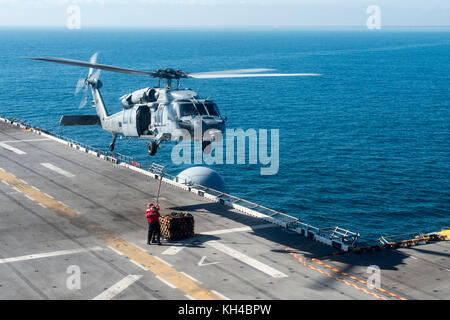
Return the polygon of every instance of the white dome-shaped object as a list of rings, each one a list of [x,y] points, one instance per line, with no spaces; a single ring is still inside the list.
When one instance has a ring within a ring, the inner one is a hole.
[[[217,191],[226,192],[226,185],[224,181],[220,175],[215,171],[211,169],[206,167],[201,167],[200,166],[196,167],[188,168],[177,175],[179,181],[188,185],[197,184],[217,190]]]

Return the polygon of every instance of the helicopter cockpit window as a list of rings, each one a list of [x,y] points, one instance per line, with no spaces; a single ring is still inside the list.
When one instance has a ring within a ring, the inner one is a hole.
[[[184,103],[179,105],[179,109],[180,117],[189,116],[194,116],[199,114],[198,111],[195,106],[191,103]]]
[[[196,103],[195,105],[200,115],[208,115],[208,113],[205,108],[203,104],[201,103]]]
[[[165,109],[165,111],[167,115],[167,119],[170,120],[174,120],[176,119],[175,112],[172,106],[170,105],[168,105]]]
[[[215,104],[210,102],[206,102],[205,104],[204,102],[204,105],[207,110],[209,114],[209,115],[214,116],[219,116],[218,112],[217,111],[216,106]]]

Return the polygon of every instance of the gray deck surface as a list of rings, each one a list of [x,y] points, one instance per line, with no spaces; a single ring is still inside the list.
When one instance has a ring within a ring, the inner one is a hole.
[[[178,209],[194,214],[196,237],[187,241],[169,243],[163,240],[163,246],[146,245],[147,224],[144,215],[146,203],[154,198],[158,185],[156,180],[73,149],[38,135],[1,122],[0,127],[0,166],[2,175],[13,175],[76,212],[76,218],[70,218],[45,206],[11,184],[0,183],[0,299],[92,299],[104,292],[112,292],[108,298],[116,299],[190,299],[193,291],[182,287],[182,282],[168,283],[163,270],[154,272],[136,265],[130,258],[111,249],[102,237],[90,227],[90,223],[144,250],[148,256],[163,260],[172,266],[171,272],[195,279],[195,283],[215,297],[219,296],[234,299],[446,299],[450,296],[450,245],[448,241],[402,249],[366,254],[331,255],[336,250],[273,226],[251,230],[229,230],[236,228],[264,225],[263,221],[247,216],[188,192],[166,184],[162,185],[161,199],[162,215]],[[365,283],[368,277],[367,266],[375,265],[381,267],[381,290],[368,288]],[[67,288],[68,269],[72,265],[79,266],[81,273],[81,289]],[[130,275],[143,276],[115,290],[109,289]],[[73,175],[68,177],[41,164],[49,163]],[[61,254],[62,250],[87,249],[83,251]],[[226,229],[228,233],[200,234]],[[6,260],[36,254],[43,256]],[[60,255],[44,255],[56,252]]]

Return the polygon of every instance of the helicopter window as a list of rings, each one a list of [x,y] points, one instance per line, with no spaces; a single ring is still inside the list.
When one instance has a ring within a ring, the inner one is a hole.
[[[161,104],[160,103],[159,107],[156,112],[155,117],[155,121],[159,123],[161,123],[163,119],[162,115],[164,108],[165,110],[165,105]]]
[[[196,115],[199,113],[196,107],[191,103],[184,103],[179,105],[180,117]]]
[[[201,103],[196,103],[195,105],[200,115],[208,115],[208,112],[206,111],[205,106]]]
[[[168,120],[175,120],[176,118],[174,114],[175,111],[174,111],[172,106],[170,105],[168,105],[165,109],[165,110],[167,117]]]
[[[208,102],[206,103],[204,103],[204,105],[207,110],[209,114],[209,115],[214,116],[219,116],[218,111],[217,113],[216,105],[214,103]]]

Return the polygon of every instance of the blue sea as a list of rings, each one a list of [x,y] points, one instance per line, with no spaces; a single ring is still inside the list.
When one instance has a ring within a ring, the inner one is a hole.
[[[248,68],[273,68],[283,72],[320,73],[321,77],[231,79],[189,79],[182,82],[182,86],[194,89],[200,96],[209,97],[217,103],[230,128],[279,129],[280,141],[279,149],[280,161],[278,174],[271,176],[260,176],[260,165],[215,165],[211,166],[224,178],[230,193],[301,218],[305,222],[322,227],[336,225],[361,233],[362,239],[375,240],[380,236],[419,231],[432,232],[450,225],[450,28],[410,28],[373,30],[324,28],[289,30],[198,30],[192,29],[112,30],[0,29],[0,116],[21,118],[29,123],[96,147],[107,149],[111,136],[97,127],[66,127],[62,130],[58,125],[61,115],[95,113],[90,107],[78,111],[81,96],[73,96],[77,80],[87,75],[87,69],[21,59],[21,57],[52,56],[87,60],[95,52],[99,53],[98,63],[142,70],[151,70],[170,67],[190,72]],[[102,93],[109,112],[121,111],[119,97],[137,89],[158,84],[154,79],[102,71]],[[164,144],[153,159],[146,154],[145,141],[118,139],[115,151],[135,157],[140,162],[156,162],[164,165],[169,173],[176,174],[190,166],[173,164],[171,158],[172,144]]]

